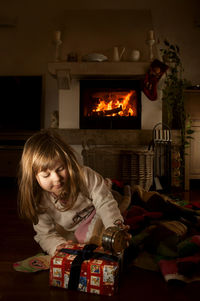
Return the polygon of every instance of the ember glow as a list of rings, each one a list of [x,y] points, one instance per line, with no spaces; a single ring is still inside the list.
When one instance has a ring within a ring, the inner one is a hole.
[[[109,94],[110,93],[96,93],[92,96],[97,100],[97,103],[96,107],[92,110],[92,115],[103,116],[137,116],[137,112],[136,105],[137,101],[136,96],[136,92],[133,90],[129,92],[113,92]]]

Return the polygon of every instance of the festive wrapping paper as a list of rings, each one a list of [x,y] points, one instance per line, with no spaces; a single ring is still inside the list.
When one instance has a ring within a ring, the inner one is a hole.
[[[112,296],[117,292],[118,288],[120,264],[120,257],[114,256],[111,253],[102,251],[102,249],[94,245],[76,244],[70,244],[63,249],[58,253],[51,259],[50,268],[50,285],[53,286],[69,289],[76,290],[83,292],[105,295]]]

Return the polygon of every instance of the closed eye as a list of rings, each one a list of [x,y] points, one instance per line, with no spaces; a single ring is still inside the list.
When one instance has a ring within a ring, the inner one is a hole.
[[[45,178],[49,177],[50,173],[44,172],[40,173],[40,175],[44,178]]]
[[[57,168],[57,172],[59,172],[63,170],[64,170],[64,166],[61,166]]]
[[[50,174],[50,172],[46,171],[43,171],[39,172],[39,175],[44,178],[48,178]]]

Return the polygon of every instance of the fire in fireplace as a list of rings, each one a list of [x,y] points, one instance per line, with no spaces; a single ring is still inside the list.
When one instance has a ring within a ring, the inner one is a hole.
[[[84,129],[88,128],[101,129],[141,129],[141,89],[140,80],[101,80],[80,80],[80,128]]]

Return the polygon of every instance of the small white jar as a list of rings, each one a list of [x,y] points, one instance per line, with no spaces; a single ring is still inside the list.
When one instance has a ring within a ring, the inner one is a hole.
[[[140,51],[136,49],[135,49],[131,51],[130,60],[133,61],[139,61],[140,57]]]

